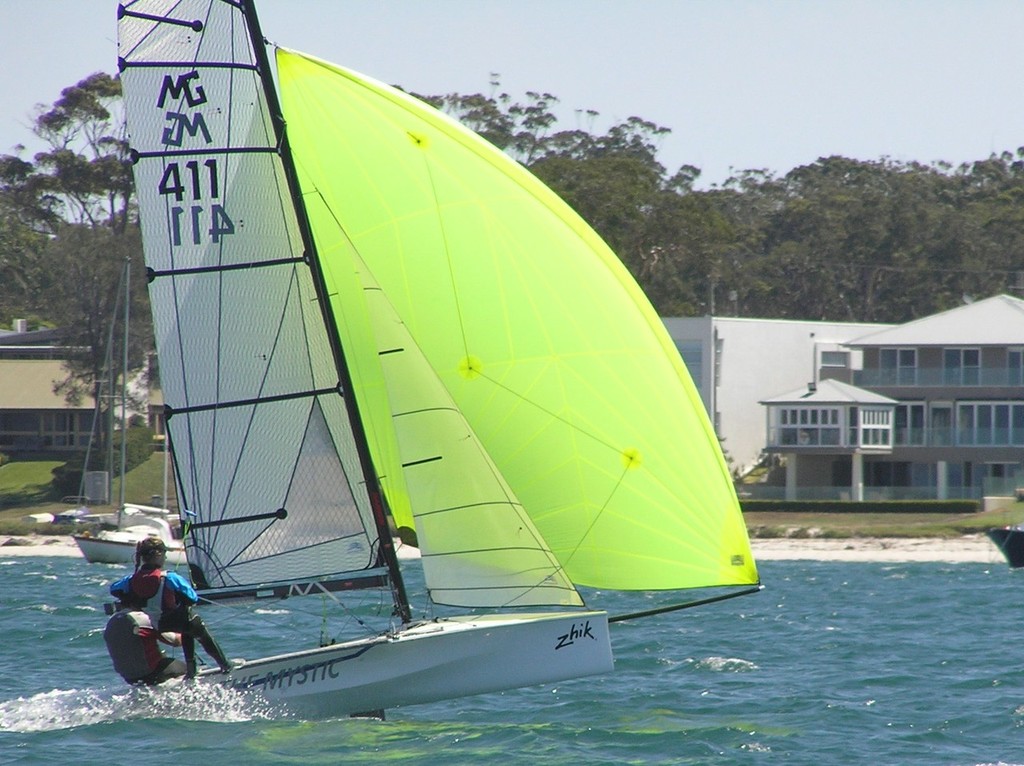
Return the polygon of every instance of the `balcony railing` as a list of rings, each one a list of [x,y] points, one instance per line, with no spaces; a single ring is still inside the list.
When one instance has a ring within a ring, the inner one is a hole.
[[[968,447],[1024,447],[1024,428],[955,429],[948,427],[922,428],[906,428],[894,427],[892,433],[894,447],[941,447],[945,446]],[[769,429],[768,445],[772,447],[855,447],[884,450],[889,446],[882,444],[858,444],[855,430],[850,430],[847,443],[843,443],[840,429],[820,427],[777,427]]]
[[[1024,375],[1020,369],[994,368],[971,368],[951,369],[925,367],[894,369],[867,369],[854,371],[854,384],[864,387],[1008,387],[1024,385]]]
[[[886,452],[891,450],[891,445],[887,443],[871,442],[858,442],[858,429],[849,429],[846,433],[846,440],[843,439],[843,431],[840,427],[828,426],[800,425],[802,426],[777,426],[769,428],[768,445],[772,447],[792,447],[796,448],[837,447],[847,448],[856,447]],[[881,440],[886,438],[887,429],[868,428],[861,430],[865,438],[876,438]]]

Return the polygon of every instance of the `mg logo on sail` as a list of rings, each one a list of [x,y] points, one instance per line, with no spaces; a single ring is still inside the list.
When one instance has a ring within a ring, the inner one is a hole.
[[[198,72],[194,71],[173,78],[170,74],[165,75],[161,86],[157,103],[157,108],[164,108],[166,102],[170,99],[172,103],[179,102],[184,99],[190,109],[208,102],[204,87],[198,84],[193,92],[191,80],[198,80],[200,76]],[[180,147],[186,134],[193,138],[201,134],[208,145],[212,140],[202,113],[198,112],[190,118],[187,114],[175,111],[168,111],[165,116],[169,124],[164,130],[162,140],[163,145]]]
[[[168,95],[174,101],[178,101],[183,95],[189,106],[194,107],[207,101],[203,86],[198,85],[194,93],[191,87],[190,81],[199,78],[199,73],[194,70],[186,74],[179,75],[173,80],[169,74],[164,77],[157,102],[157,107],[164,108]]]

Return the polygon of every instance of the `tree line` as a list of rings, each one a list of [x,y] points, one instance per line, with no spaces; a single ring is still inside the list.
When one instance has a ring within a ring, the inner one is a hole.
[[[554,114],[557,97],[535,91],[513,100],[494,79],[488,94],[420,96],[487,138],[547,183],[599,232],[628,267],[662,316],[731,315],[766,318],[899,323],[952,307],[966,298],[1024,290],[1024,148],[960,165],[828,157],[779,175],[765,170],[743,170],[711,189],[696,189],[701,169],[690,165],[668,170],[658,159],[658,145],[669,129],[635,116],[600,131],[561,128]],[[31,129],[47,148],[26,159],[22,150],[0,156],[0,327],[17,317],[68,331],[66,343],[82,350],[70,369],[67,395],[98,389],[111,340],[124,336],[117,310],[125,262],[131,262],[131,316],[149,318],[143,264],[118,79],[99,72],[65,89],[58,100],[36,113]],[[149,321],[130,322],[128,352],[133,366],[140,366],[153,341]]]

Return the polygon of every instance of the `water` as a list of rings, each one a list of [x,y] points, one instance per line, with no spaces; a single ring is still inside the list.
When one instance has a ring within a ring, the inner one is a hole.
[[[606,676],[387,712],[387,721],[350,719],[315,722],[269,718],[226,690],[129,689],[112,673],[101,636],[105,587],[122,569],[57,557],[0,559],[0,764],[128,763],[138,759],[206,764],[321,764],[386,762],[400,764],[706,764],[1024,764],[1024,679],[1020,641],[1024,627],[1020,576],[998,564],[887,564],[795,562],[762,562],[764,593],[681,613],[612,626],[617,672]],[[250,655],[286,640],[296,628],[318,635],[320,614],[298,611],[301,599],[268,609],[268,628],[253,634],[228,612],[207,611],[207,621],[230,655]],[[630,602],[623,597],[610,611],[627,611]]]

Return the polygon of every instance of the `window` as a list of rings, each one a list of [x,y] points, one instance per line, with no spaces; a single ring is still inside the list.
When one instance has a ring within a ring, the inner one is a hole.
[[[960,385],[971,386],[978,385],[980,381],[980,350],[976,348],[946,348],[944,352],[944,384],[949,385]]]
[[[861,436],[860,445],[865,446],[889,446],[891,442],[891,436],[892,410],[886,408],[860,407],[860,428]]]
[[[881,384],[912,385],[916,384],[917,354],[917,349],[898,349],[892,348],[888,349],[882,348],[880,352],[880,380]]]
[[[925,445],[925,408],[923,404],[902,404],[896,406],[894,414],[894,440],[897,445]]]
[[[792,407],[779,409],[779,422],[778,444],[798,446],[838,446],[841,442],[840,417],[838,408],[830,407]]]
[[[1017,386],[1024,385],[1024,349],[1009,349],[1007,357],[1008,378],[1007,385]]]
[[[0,414],[0,431],[17,432],[38,433],[40,426],[40,417],[38,413],[34,412],[13,411]]]
[[[699,342],[688,342],[677,341],[676,346],[693,381],[699,389],[703,381],[703,350]]]
[[[994,445],[999,446],[1024,445],[1024,405],[1006,402],[963,402],[957,406],[957,443],[961,445]]]
[[[849,367],[849,352],[841,351],[822,351],[820,361],[822,367],[845,368]]]

